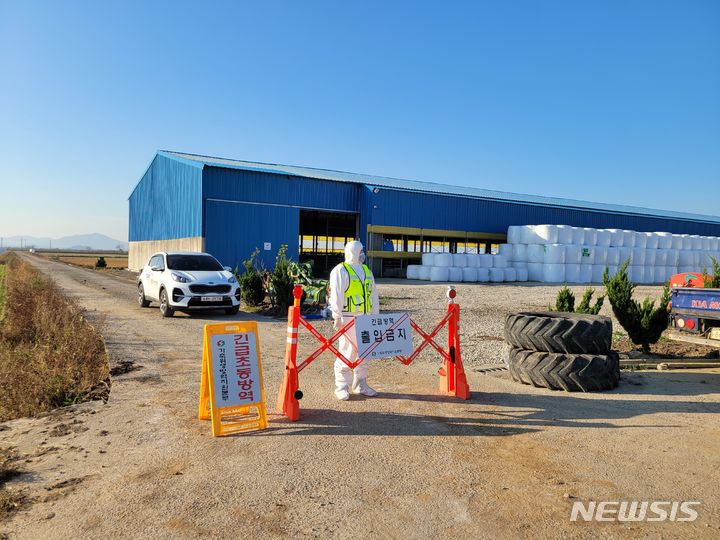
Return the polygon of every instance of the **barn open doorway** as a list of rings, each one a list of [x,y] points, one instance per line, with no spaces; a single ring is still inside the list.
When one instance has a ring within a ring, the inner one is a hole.
[[[326,212],[311,210],[300,210],[299,235],[299,261],[304,262],[310,260],[314,261],[314,274],[318,277],[327,277],[333,267],[344,260],[343,250],[346,242],[358,238],[358,215],[353,213]]]

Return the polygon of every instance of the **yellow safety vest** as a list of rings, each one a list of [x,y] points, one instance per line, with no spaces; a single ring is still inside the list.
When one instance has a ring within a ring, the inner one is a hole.
[[[342,263],[348,273],[349,279],[349,283],[348,287],[345,291],[345,306],[344,311],[348,313],[370,313],[372,308],[372,286],[373,288],[372,274],[367,266],[363,264],[363,270],[365,274],[364,282],[357,274],[352,267],[352,266],[346,263]]]

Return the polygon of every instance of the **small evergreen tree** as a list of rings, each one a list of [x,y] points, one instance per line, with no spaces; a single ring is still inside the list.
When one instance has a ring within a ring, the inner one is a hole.
[[[711,257],[712,269],[712,275],[709,275],[707,269],[703,269],[704,287],[707,288],[720,288],[720,265],[717,260],[713,257]]]
[[[268,291],[272,304],[282,310],[293,304],[294,300],[293,294],[294,280],[290,271],[290,262],[287,258],[287,244],[282,244],[277,254],[275,267],[269,275],[268,284]]]
[[[574,312],[574,304],[575,300],[574,295],[570,289],[566,286],[565,286],[559,290],[556,300],[555,310],[559,312]]]
[[[594,305],[590,305],[595,291],[593,288],[587,288],[584,293],[580,303],[576,310],[575,305],[575,297],[573,292],[565,285],[558,293],[556,299],[555,310],[559,312],[574,312],[588,314],[597,315],[602,307],[604,302],[605,296],[600,296]]]
[[[668,324],[668,304],[670,300],[670,292],[669,285],[665,285],[663,294],[657,306],[653,300],[647,298],[641,303],[633,299],[633,295],[636,285],[629,280],[627,273],[627,268],[631,259],[627,259],[621,266],[617,274],[610,279],[607,267],[603,276],[603,282],[606,288],[608,298],[612,306],[613,312],[621,325],[625,330],[633,343],[642,346],[642,350],[647,354],[650,350],[650,345],[657,342]]]
[[[596,301],[594,305],[591,305],[592,298],[595,292],[594,288],[587,288],[584,293],[580,303],[576,311],[580,313],[595,315],[599,313],[604,303],[605,296],[599,296]]]
[[[262,274],[260,270],[256,267],[255,262],[257,256],[260,250],[256,248],[247,260],[243,261],[244,272],[240,275],[235,270],[240,286],[242,299],[248,306],[256,306],[261,305],[265,297],[265,292]]]
[[[107,267],[107,263],[105,259],[102,256],[97,259],[94,267],[97,269],[103,268],[103,269]]]

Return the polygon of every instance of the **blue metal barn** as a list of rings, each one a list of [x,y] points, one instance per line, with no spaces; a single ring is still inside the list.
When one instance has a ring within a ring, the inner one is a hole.
[[[260,250],[258,258],[266,268],[272,268],[278,248],[285,244],[289,258],[315,261],[317,273],[324,273],[341,259],[341,247],[347,239],[358,238],[365,244],[374,272],[385,275],[403,275],[403,267],[418,260],[423,251],[481,252],[504,240],[508,226],[527,224],[565,224],[584,227],[610,228],[720,236],[720,217],[491,191],[310,168],[232,160],[168,151],[159,151],[129,197],[130,269],[139,269],[154,251],[209,251],[225,265],[240,265],[256,248]]]

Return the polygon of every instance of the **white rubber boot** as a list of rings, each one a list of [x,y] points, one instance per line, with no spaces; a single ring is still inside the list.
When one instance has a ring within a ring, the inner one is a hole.
[[[338,359],[336,359],[334,364],[335,384],[336,387],[334,392],[337,399],[342,401],[346,401],[350,399],[349,389],[353,380],[353,372],[345,363]]]
[[[363,395],[369,397],[377,396],[378,392],[367,384],[368,370],[368,363],[364,361],[354,368],[353,381],[351,388],[351,393],[358,395]]]

